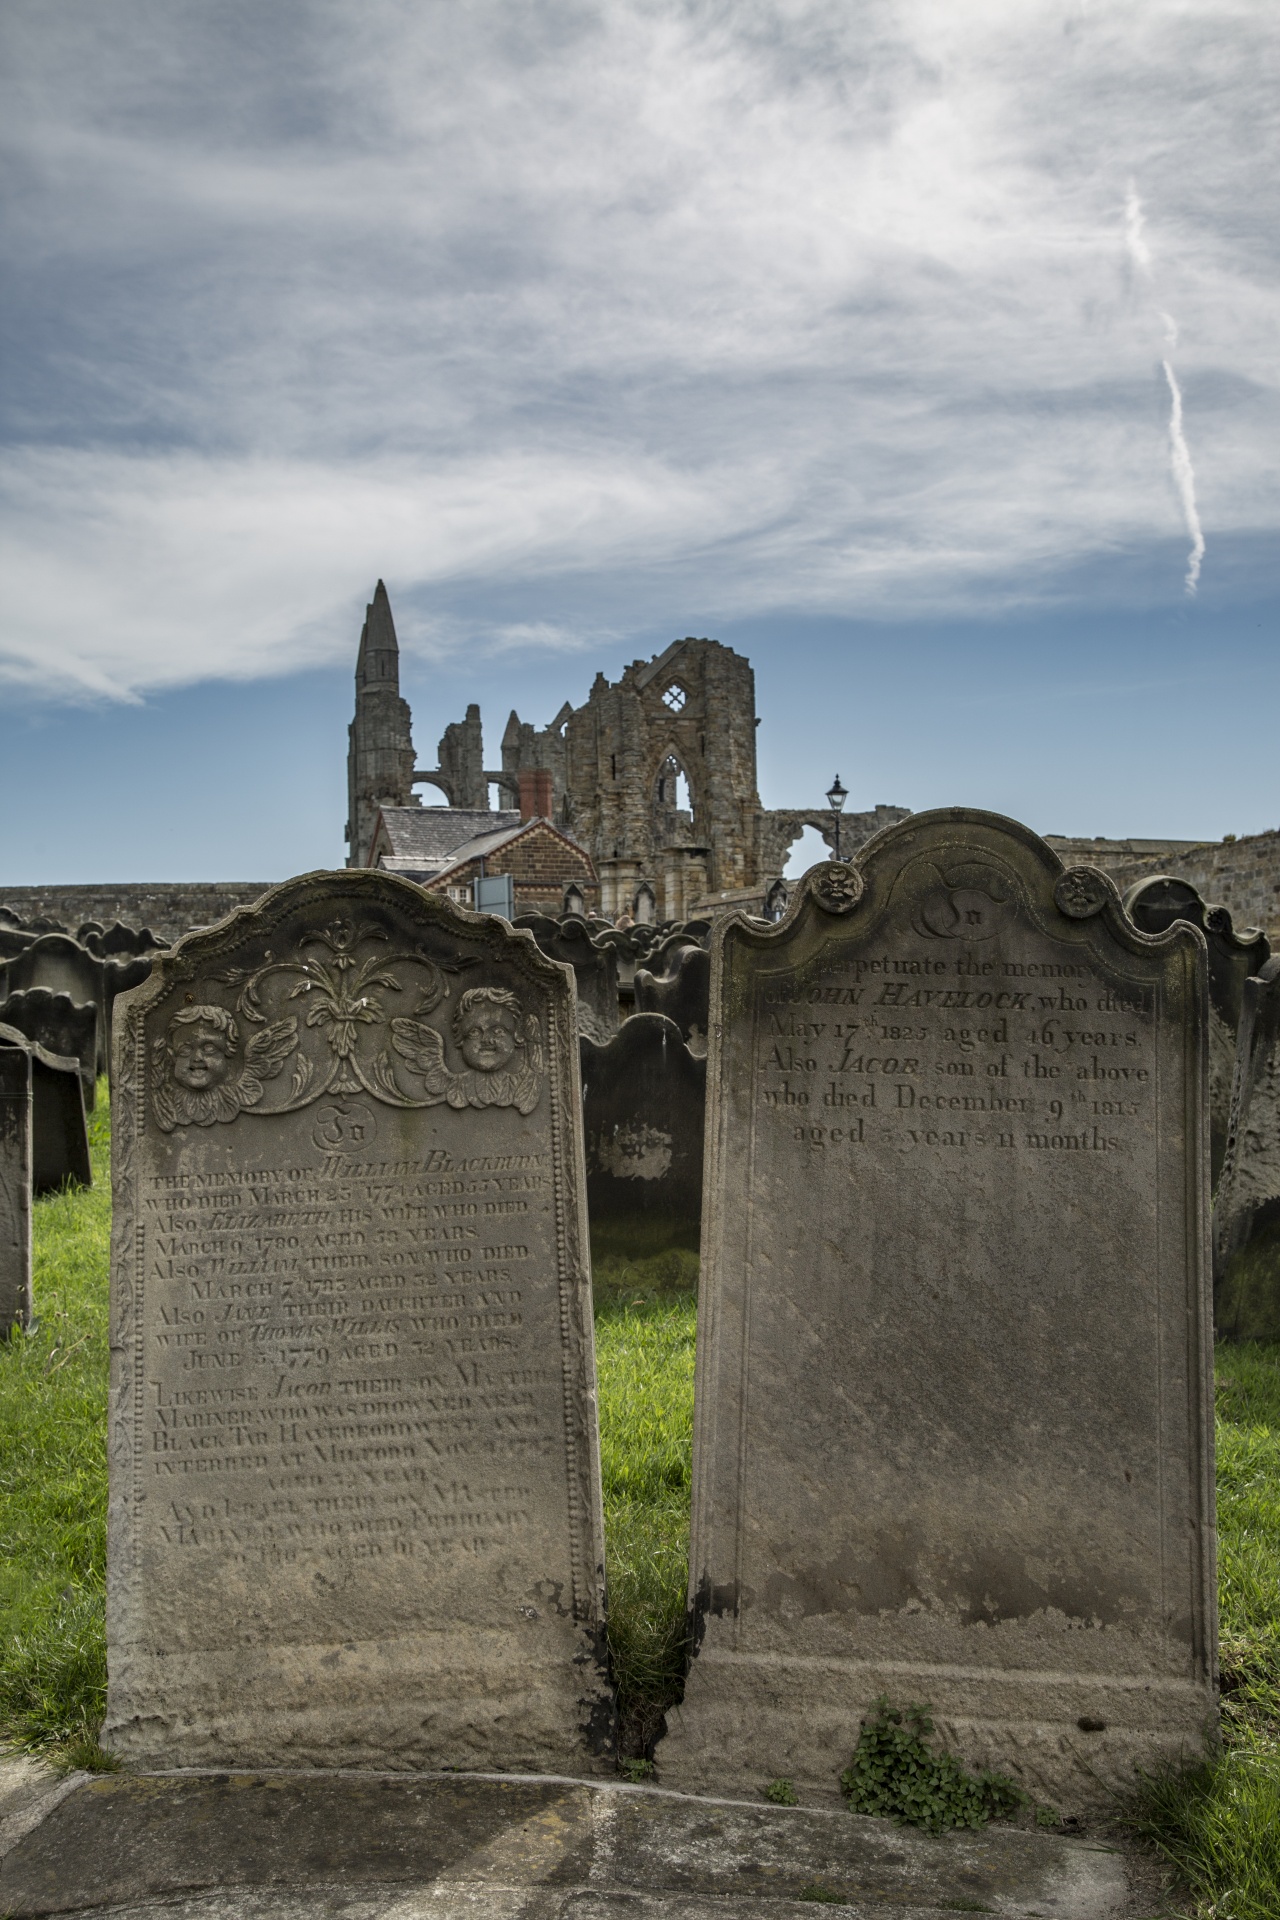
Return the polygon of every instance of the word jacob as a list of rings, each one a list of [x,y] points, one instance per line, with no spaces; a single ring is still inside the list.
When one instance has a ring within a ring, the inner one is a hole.
[[[1198,1742],[1213,1708],[1212,1404],[1204,1243],[1208,1133],[1201,1100],[1206,1034],[1204,937],[1181,923],[1154,939],[1137,933],[1103,875],[1064,869],[1046,845],[1010,821],[958,811],[916,817],[880,835],[859,865],[816,868],[780,928],[732,917],[713,945],[713,1044],[709,1052],[708,1162],[690,1576],[696,1656],[658,1757],[667,1785],[748,1791],[760,1756],[798,1786],[822,1786],[832,1750],[903,1672],[946,1720],[966,1765],[1012,1775],[1032,1795],[1073,1811]]]

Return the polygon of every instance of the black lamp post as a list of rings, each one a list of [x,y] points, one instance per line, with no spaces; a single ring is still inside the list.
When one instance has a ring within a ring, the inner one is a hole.
[[[826,796],[829,805],[835,815],[835,857],[837,861],[841,859],[840,842],[840,818],[847,795],[847,790],[843,787],[837,774]]]

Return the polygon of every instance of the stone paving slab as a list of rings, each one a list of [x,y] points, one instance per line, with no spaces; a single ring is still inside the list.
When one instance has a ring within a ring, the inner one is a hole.
[[[26,1754],[0,1755],[0,1860],[41,1823],[59,1802],[93,1776],[85,1772],[60,1774],[36,1757]]]
[[[12,1920],[76,1913],[90,1920],[138,1920],[160,1912],[175,1920],[473,1920],[703,1920],[800,1920],[823,1898],[861,1920],[933,1920],[962,1911],[995,1913],[1009,1920],[1109,1920],[1127,1907],[1124,1860],[1105,1843],[1006,1827],[936,1837],[838,1811],[686,1796],[660,1789],[535,1776],[247,1772],[83,1775],[0,1862],[0,1913]]]

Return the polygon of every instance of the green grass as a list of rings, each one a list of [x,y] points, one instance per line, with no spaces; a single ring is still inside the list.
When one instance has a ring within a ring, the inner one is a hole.
[[[1150,1780],[1131,1811],[1130,1826],[1153,1843],[1178,1870],[1203,1920],[1275,1920],[1280,1913],[1280,1346],[1222,1344],[1217,1352],[1217,1459],[1223,1746],[1200,1765],[1181,1773],[1167,1772]]]
[[[88,1191],[71,1189],[35,1202],[33,1223],[36,1329],[0,1344],[0,1729],[23,1744],[55,1746],[75,1765],[93,1761],[105,1698],[104,1581],[106,1496],[107,1296],[110,1214],[109,1123],[105,1084],[89,1124],[94,1184]]]
[[[596,1275],[596,1336],[609,1607],[609,1645],[618,1695],[624,1754],[642,1757],[650,1752],[666,1707],[679,1698],[683,1680],[692,1440],[695,1301],[688,1283],[696,1278],[697,1256],[673,1251],[633,1262],[604,1260]]]
[[[0,1731],[14,1743],[44,1748],[70,1764],[102,1764],[95,1743],[106,1688],[103,1625],[109,1191],[106,1098],[91,1120],[95,1187],[36,1202],[35,1221],[37,1331],[0,1345]],[[1224,1744],[1198,1768],[1152,1780],[1130,1813],[1133,1824],[1177,1867],[1203,1920],[1275,1920],[1280,1913],[1280,1346],[1224,1345],[1218,1352],[1218,1464]],[[609,1638],[623,1721],[623,1749],[633,1764],[650,1752],[666,1707],[679,1697],[684,1660],[697,1256],[684,1248],[648,1249],[638,1260],[601,1247],[596,1266],[596,1319],[610,1608]]]

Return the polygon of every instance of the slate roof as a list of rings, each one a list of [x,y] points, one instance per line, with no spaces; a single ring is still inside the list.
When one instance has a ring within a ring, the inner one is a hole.
[[[536,817],[520,822],[518,818],[515,826],[479,835],[455,849],[446,865],[430,877],[433,884],[482,856],[488,856],[534,829],[540,828],[550,832],[584,858],[590,872],[594,877],[594,867],[585,848],[565,834],[550,821]],[[490,815],[491,820],[500,816]]]
[[[382,828],[392,851],[381,856],[380,864],[392,871],[435,873],[454,863],[463,845],[479,838],[489,838],[521,826],[518,809],[487,811],[472,809],[399,807],[387,805],[380,810],[380,829],[375,835],[375,845],[382,838]]]

